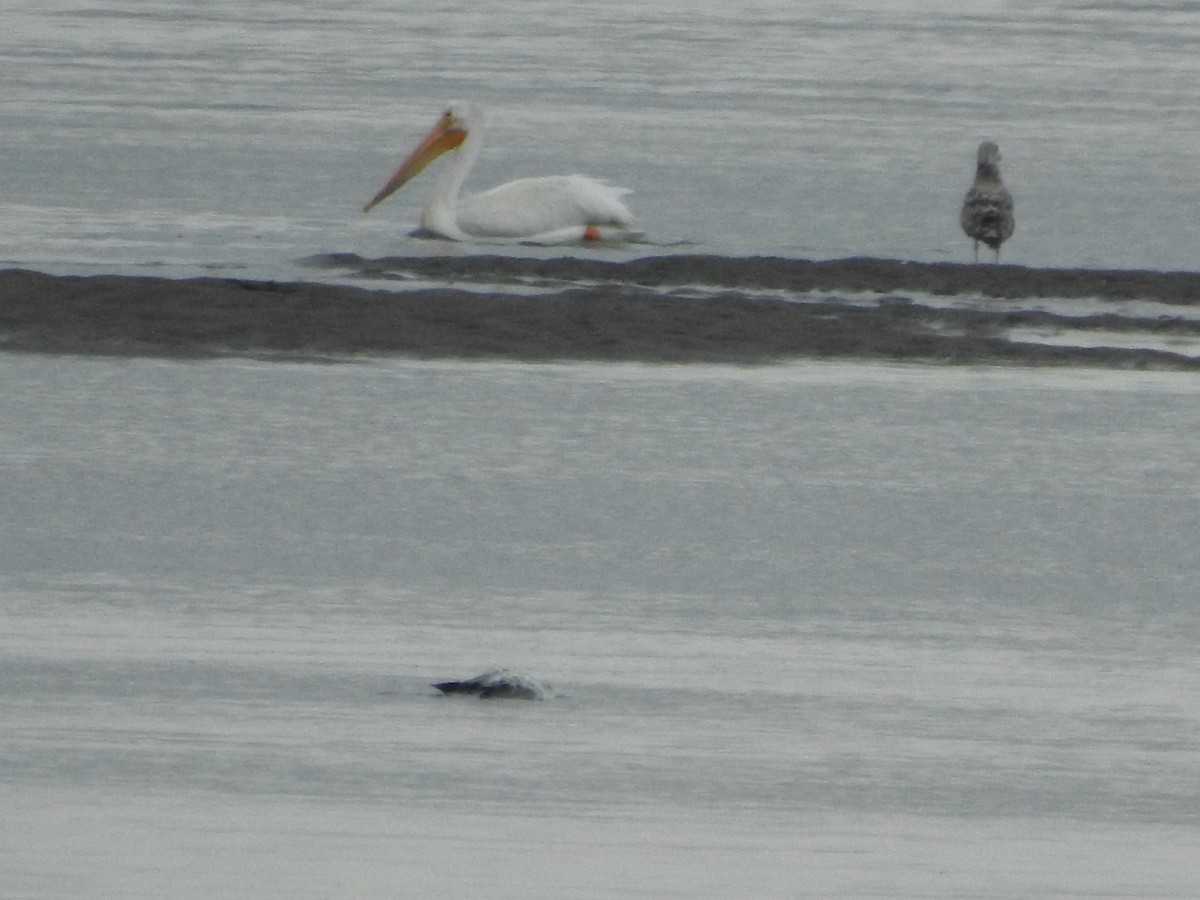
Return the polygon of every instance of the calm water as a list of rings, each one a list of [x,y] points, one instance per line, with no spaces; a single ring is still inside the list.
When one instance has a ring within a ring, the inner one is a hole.
[[[820,365],[758,369],[368,363],[342,366],[85,360],[0,356],[0,894],[14,898],[494,896],[1173,897],[1199,894],[1196,760],[1200,730],[1194,538],[1200,527],[1197,387],[1188,375]],[[629,251],[969,259],[955,216],[980,138],[1000,141],[1020,220],[1006,258],[1028,265],[1194,268],[1200,7],[1191,3],[893,3],[870,13],[836,4],[665,2],[470,4],[215,3],[201,7],[150,1],[6,8],[0,42],[0,263],[54,271],[335,277],[295,262],[309,255],[456,252],[406,237],[428,186],[418,181],[369,217],[358,210],[450,97],[473,97],[493,111],[478,186],[525,174],[583,171],[626,185],[655,245]],[[554,687],[541,704],[438,699],[428,683],[496,665],[514,666]]]
[[[372,363],[344,366],[84,360],[0,355],[0,782],[0,884],[6,897],[659,896],[1003,897],[1192,896],[1200,887],[1193,856],[1200,832],[1195,762],[1200,731],[1194,539],[1200,524],[1197,394],[1190,376],[814,364],[766,369]],[[429,682],[509,664],[553,685],[545,703],[438,699]]]
[[[260,277],[321,277],[292,263],[313,253],[352,252],[365,256],[454,250],[407,237],[430,181],[418,181],[369,217],[358,211],[449,98],[473,98],[492,111],[493,125],[475,186],[523,175],[583,171],[632,187],[634,205],[654,241],[718,253],[832,257],[856,255],[966,261],[970,247],[957,228],[957,208],[972,173],[974,148],[983,137],[999,140],[1018,211],[1018,232],[1006,249],[1008,260],[1029,265],[1193,268],[1200,235],[1199,57],[1200,5],[1187,2],[892,2],[871,11],[830,3],[628,0],[571,7],[540,0],[511,4],[501,13],[478,3],[397,4],[383,0],[187,4],[143,0],[135,4],[61,3],[49,8],[9,5],[0,42],[0,194],[2,263],[60,271],[218,272]]]

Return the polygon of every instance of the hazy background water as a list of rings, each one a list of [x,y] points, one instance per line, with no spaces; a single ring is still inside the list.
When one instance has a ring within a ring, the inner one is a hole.
[[[0,355],[0,767],[0,886],[9,897],[500,896],[1170,897],[1196,892],[1198,692],[1194,538],[1199,522],[1195,387],[1188,376],[815,364],[773,368],[377,363],[343,366],[90,360]],[[429,682],[510,664],[552,684],[546,703],[438,699]]]
[[[927,260],[967,260],[970,248],[957,227],[957,207],[972,175],[974,148],[983,137],[1000,141],[1020,221],[1007,259],[1029,265],[1191,268],[1200,233],[1198,58],[1200,7],[1190,2],[896,2],[868,7],[853,4],[628,0],[571,7],[535,0],[495,8],[477,3],[281,2],[189,4],[142,0],[131,4],[7,5],[0,45],[0,191],[3,263],[61,271],[233,272],[256,276],[314,276],[290,263],[310,253],[355,252],[365,256],[449,249],[406,238],[429,183],[416,182],[370,217],[358,211],[449,98],[474,98],[492,111],[493,124],[475,186],[524,175],[582,171],[634,188],[633,204],[654,240],[717,253],[828,257],[874,255]]]

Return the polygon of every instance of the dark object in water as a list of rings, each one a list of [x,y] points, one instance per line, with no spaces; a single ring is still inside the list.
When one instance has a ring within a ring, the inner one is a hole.
[[[504,669],[494,669],[467,680],[436,683],[432,685],[443,694],[465,694],[474,695],[484,699],[504,698],[523,699],[543,699],[545,695],[543,688],[535,682]]]

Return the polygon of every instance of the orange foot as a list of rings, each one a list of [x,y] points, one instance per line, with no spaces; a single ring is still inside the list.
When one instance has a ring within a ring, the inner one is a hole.
[[[582,240],[587,241],[602,241],[602,235],[600,229],[594,225],[590,224],[585,227],[582,237]]]

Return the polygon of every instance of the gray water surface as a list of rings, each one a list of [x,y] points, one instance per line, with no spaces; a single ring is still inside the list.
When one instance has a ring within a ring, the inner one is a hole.
[[[319,277],[293,262],[315,253],[352,252],[369,258],[399,253],[457,252],[455,246],[408,238],[432,179],[418,180],[368,217],[359,211],[451,98],[473,99],[491,111],[492,124],[475,188],[522,176],[582,172],[634,189],[632,203],[653,243],[623,253],[670,252],[680,243],[699,252],[831,258],[864,255],[931,261],[971,259],[956,219],[981,139],[998,140],[1017,205],[1018,230],[1004,252],[1012,263],[1051,267],[1194,268],[1197,225],[1200,110],[1196,93],[1200,11],[1193,3],[1055,2],[896,2],[867,10],[826,3],[615,2],[575,7],[535,0],[497,10],[471,3],[211,3],[200,9],[164,0],[148,0],[133,7],[101,2],[8,10],[0,48],[0,201],[4,210],[0,262],[58,272],[214,273],[276,278]]]
[[[772,368],[380,363],[339,366],[94,360],[1,356],[0,601],[0,884],[11,897],[478,896],[1170,897],[1195,893],[1197,699],[1194,537],[1198,521],[1195,386],[1185,375],[810,364]],[[430,682],[475,674],[493,664],[509,665],[551,685],[550,699],[529,703],[437,697]]]

